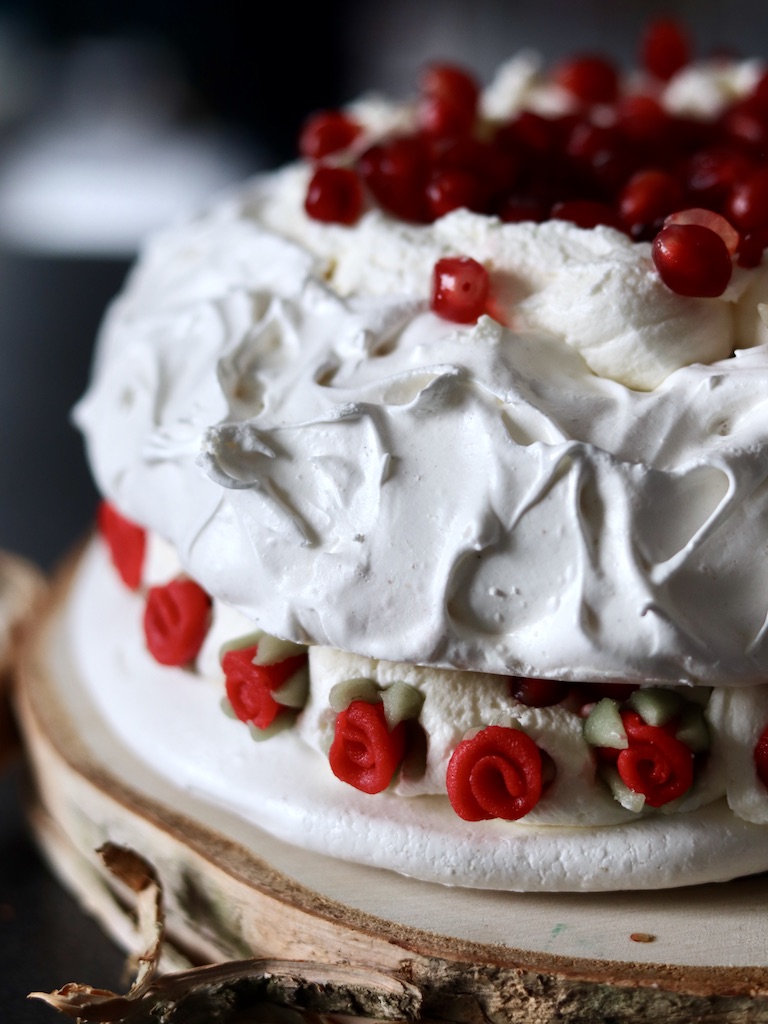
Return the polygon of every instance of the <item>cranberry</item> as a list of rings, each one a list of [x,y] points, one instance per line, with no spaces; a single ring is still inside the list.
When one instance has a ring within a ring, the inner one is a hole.
[[[614,65],[601,56],[589,54],[575,57],[564,61],[555,68],[553,75],[555,82],[585,104],[607,104],[615,101],[618,90],[618,75]]]
[[[422,97],[419,107],[420,125],[425,132],[440,136],[469,135],[474,125],[479,91],[479,87],[473,76],[462,68],[449,64],[431,64],[423,72],[420,81]]]
[[[346,148],[358,137],[362,130],[358,124],[340,111],[331,110],[314,113],[304,124],[299,139],[299,149],[302,156],[310,160],[319,160]]]
[[[418,136],[403,136],[373,146],[364,153],[358,162],[359,173],[376,199],[383,208],[394,215],[408,221],[424,222],[429,220],[425,194],[429,171],[428,149],[424,139]]]
[[[310,180],[305,200],[305,210],[310,217],[318,221],[351,225],[359,219],[364,203],[362,184],[356,172],[348,168],[319,166]]]
[[[721,295],[727,286],[732,273],[731,259],[725,244],[720,235],[706,227],[698,225],[671,224],[661,230],[654,240],[652,248],[653,261],[662,280],[674,293],[694,297],[715,297]]]
[[[436,263],[433,272],[431,303],[431,309],[442,318],[459,323],[474,323],[485,311],[490,289],[488,272],[479,262],[467,257],[446,257]]]
[[[668,172],[650,169],[635,173],[627,182],[619,195],[618,208],[621,218],[632,233],[633,237],[637,237],[641,228],[659,221],[682,204],[684,197],[683,189],[675,177]]]
[[[653,76],[663,81],[668,81],[672,76],[689,62],[691,57],[691,47],[687,34],[678,22],[669,18],[661,18],[650,23],[642,38],[640,50],[640,65]]]
[[[518,701],[530,707],[546,707],[554,705],[564,700],[570,691],[570,686],[566,683],[557,680],[519,677],[510,677],[510,694]]]
[[[725,204],[725,211],[732,222],[740,231],[751,232],[768,227],[768,168],[763,168],[753,173],[747,178],[734,186]]]
[[[557,220],[562,220],[571,222],[582,228],[588,229],[601,225],[610,226],[623,231],[623,226],[614,210],[605,203],[589,200],[581,200],[577,199],[555,203],[550,212],[550,218]]]
[[[195,659],[203,643],[210,624],[211,600],[207,593],[195,582],[187,578],[178,578],[165,585],[149,588],[144,616],[144,632],[148,650],[158,663],[167,666],[185,666]]]

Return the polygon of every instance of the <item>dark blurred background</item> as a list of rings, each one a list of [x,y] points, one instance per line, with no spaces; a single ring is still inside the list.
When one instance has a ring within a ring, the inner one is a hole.
[[[119,287],[145,233],[200,206],[208,195],[242,177],[293,158],[297,130],[308,111],[344,102],[370,87],[403,96],[413,89],[419,68],[433,58],[453,59],[468,64],[486,82],[500,62],[521,47],[536,47],[549,61],[578,50],[601,50],[632,63],[642,26],[657,14],[674,14],[688,23],[700,55],[722,48],[768,54],[768,7],[763,0],[691,0],[675,3],[627,0],[326,0],[320,4],[207,2],[199,0],[0,0],[0,546],[26,555],[49,569],[89,526],[96,498],[69,411],[86,385],[92,345],[104,307]],[[18,770],[0,782],[0,1020],[51,1022],[59,1017],[43,1005],[26,1002],[25,992],[74,980],[116,987],[123,984],[123,958],[47,873],[28,839],[20,807]]]

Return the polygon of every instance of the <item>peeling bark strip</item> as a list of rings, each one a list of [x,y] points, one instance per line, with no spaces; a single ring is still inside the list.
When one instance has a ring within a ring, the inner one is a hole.
[[[393,1021],[413,1021],[419,1017],[421,998],[418,988],[389,974],[368,969],[300,961],[251,959],[207,966],[166,975],[153,981],[162,947],[164,924],[161,886],[151,865],[133,851],[107,843],[99,852],[112,874],[136,894],[139,929],[147,949],[140,957],[136,980],[125,996],[73,982],[52,993],[30,993],[66,1015],[92,1024],[158,1024],[201,1024],[214,1021],[218,1024],[245,1020],[244,1014],[269,1005],[287,1007],[309,1015],[334,1013]]]

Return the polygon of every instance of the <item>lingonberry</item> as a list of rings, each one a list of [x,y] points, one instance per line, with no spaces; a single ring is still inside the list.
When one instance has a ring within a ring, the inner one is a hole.
[[[660,18],[650,23],[644,32],[641,42],[639,60],[641,67],[654,77],[663,81],[667,81],[691,60],[691,45],[687,34],[678,22],[669,18]]]
[[[308,118],[303,127],[299,137],[299,151],[304,158],[311,160],[320,160],[330,155],[345,149],[359,136],[362,130],[359,124],[342,112],[335,110],[327,110],[315,113]]]
[[[659,232],[652,243],[652,255],[654,264],[663,282],[676,294],[692,297],[716,297],[722,294],[731,278],[732,270],[731,258],[725,243],[719,234],[706,227],[696,224],[669,224]]]
[[[488,272],[480,263],[468,257],[447,257],[436,261],[433,272],[430,308],[438,315],[444,319],[459,323],[475,323],[485,310],[490,292],[490,285]]]
[[[606,59],[598,55],[588,54],[565,60],[553,70],[553,78],[555,82],[585,104],[608,104],[615,101],[618,90],[618,75],[615,66]]]
[[[310,217],[322,222],[352,225],[359,219],[364,203],[364,198],[362,184],[356,172],[350,168],[320,166],[315,171],[309,183],[305,199],[305,210]]]

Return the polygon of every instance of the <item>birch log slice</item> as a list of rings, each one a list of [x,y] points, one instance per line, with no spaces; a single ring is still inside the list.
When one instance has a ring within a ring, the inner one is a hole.
[[[44,586],[42,577],[38,570],[24,559],[4,551],[0,551],[0,769],[4,766],[10,754],[17,744],[17,737],[8,702],[9,679],[15,662],[21,631],[43,592]]]
[[[300,851],[232,818],[222,809],[195,802],[137,764],[117,744],[107,756],[96,756],[80,713],[73,715],[70,691],[73,681],[62,612],[72,568],[62,572],[45,613],[25,645],[18,674],[17,704],[36,786],[30,816],[39,840],[61,878],[125,948],[137,953],[129,896],[107,875],[95,851],[107,841],[131,847],[154,865],[165,890],[169,962],[199,964],[258,957],[350,964],[392,973],[422,990],[422,1019],[469,1022],[644,1022],[768,1022],[768,876],[758,876],[724,884],[644,893],[541,895],[453,889]],[[50,979],[54,987],[71,979]]]

